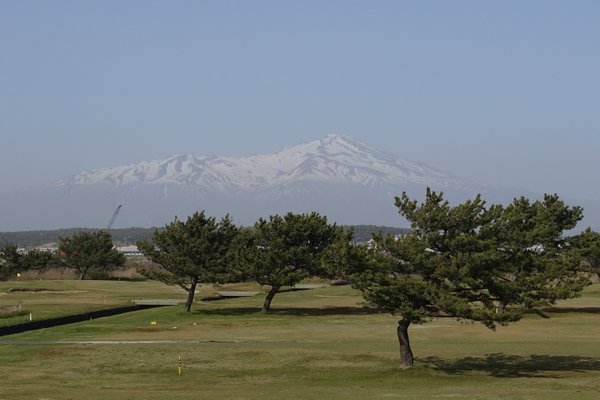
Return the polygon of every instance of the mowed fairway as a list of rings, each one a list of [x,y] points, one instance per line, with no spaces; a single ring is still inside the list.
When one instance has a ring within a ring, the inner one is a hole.
[[[600,399],[600,284],[587,288],[583,298],[561,303],[548,320],[535,315],[493,332],[479,325],[440,319],[409,329],[416,358],[415,368],[404,371],[397,369],[398,351],[394,316],[374,313],[361,307],[361,296],[349,287],[333,287],[277,294],[268,315],[260,314],[263,296],[196,303],[189,315],[182,312],[183,306],[158,308],[64,326],[2,337],[0,347],[1,399],[362,399],[394,398],[413,399],[453,398],[472,399]],[[183,297],[183,292],[152,282],[69,282],[20,283],[27,288],[35,284],[41,287],[68,285],[73,292],[63,294],[57,303],[68,303],[69,295],[86,307],[103,307],[105,296],[116,306],[139,297],[174,298]],[[42,296],[52,300],[51,294],[20,294],[25,307],[34,300],[39,313],[44,309]],[[13,294],[0,295],[0,305],[12,300]],[[50,341],[83,341],[79,343],[36,343]],[[182,374],[178,375],[178,356],[182,358]],[[84,302],[85,293],[89,293],[89,303]],[[87,292],[76,292],[78,287]]]

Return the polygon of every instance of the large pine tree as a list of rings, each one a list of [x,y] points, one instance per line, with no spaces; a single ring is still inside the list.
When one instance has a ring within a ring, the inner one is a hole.
[[[543,201],[530,202],[527,198],[516,199],[506,207],[498,205],[487,207],[480,196],[456,206],[451,206],[440,193],[428,190],[424,202],[419,204],[405,194],[395,200],[399,211],[411,224],[412,232],[400,237],[377,236],[377,248],[372,256],[377,260],[375,266],[355,275],[355,285],[361,289],[366,300],[378,308],[400,316],[397,329],[400,350],[401,368],[407,368],[413,364],[413,355],[409,339],[408,329],[411,324],[426,322],[432,318],[442,316],[477,321],[492,329],[498,324],[505,324],[519,320],[526,312],[542,312],[544,307],[559,300],[576,296],[589,281],[577,273],[580,259],[563,233],[573,228],[582,217],[582,210],[578,207],[569,207],[555,195],[546,195]]]

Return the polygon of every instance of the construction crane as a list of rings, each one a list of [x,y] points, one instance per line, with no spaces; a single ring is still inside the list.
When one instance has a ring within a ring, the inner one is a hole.
[[[114,212],[107,226],[107,230],[112,228],[115,222],[120,210],[122,206],[123,205],[118,205],[118,206]]]

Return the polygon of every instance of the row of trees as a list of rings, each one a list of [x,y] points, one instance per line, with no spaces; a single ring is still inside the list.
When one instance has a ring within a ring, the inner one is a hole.
[[[346,279],[359,289],[368,303],[377,309],[399,316],[397,335],[400,346],[401,367],[405,368],[414,364],[408,330],[411,325],[424,323],[436,317],[449,317],[480,322],[490,329],[517,321],[530,312],[543,314],[544,308],[560,300],[578,296],[589,282],[591,274],[599,272],[600,234],[589,229],[577,235],[565,236],[582,219],[582,208],[568,206],[555,195],[546,195],[543,200],[532,202],[525,198],[515,199],[509,206],[495,205],[487,206],[480,196],[453,207],[439,193],[428,190],[422,204],[410,199],[405,193],[394,200],[399,212],[410,222],[412,230],[403,236],[376,235],[373,249],[351,245],[352,232],[327,222],[326,217],[315,214],[290,214],[258,220],[253,228],[237,228],[227,216],[218,221],[199,211],[183,222],[177,219],[161,230],[156,230],[151,241],[138,241],[138,247],[150,259],[161,266],[161,270],[145,271],[146,276],[183,287],[189,293],[184,311],[190,311],[197,283],[222,283],[253,279],[269,288],[262,310],[267,312],[275,295],[284,286],[292,286],[309,276]]]
[[[52,253],[35,249],[27,253],[22,253],[16,245],[9,244],[0,249],[0,280],[4,280],[10,278],[27,270],[42,270],[54,265],[54,257]]]
[[[344,229],[334,224],[328,224],[326,217],[316,214],[288,214],[284,216],[275,215],[267,219],[259,219],[253,228],[237,228],[227,216],[218,221],[213,217],[207,217],[204,212],[197,212],[183,221],[176,219],[162,230],[156,230],[151,241],[139,241],[136,246],[150,259],[161,266],[160,270],[141,270],[146,277],[181,286],[189,294],[184,311],[189,312],[193,303],[197,283],[222,283],[248,280],[252,279],[270,288],[264,302],[262,312],[268,312],[274,296],[285,286],[293,286],[308,276],[326,276],[325,271],[322,267],[321,254],[334,243],[342,239],[347,240]]]
[[[76,233],[71,236],[59,239],[58,253],[34,249],[26,253],[19,251],[16,245],[7,245],[0,249],[0,279],[7,279],[28,270],[42,271],[52,267],[64,267],[74,269],[79,274],[79,279],[83,279],[90,270],[97,269],[104,272],[122,266],[125,262],[125,257],[114,248],[111,236],[107,231],[86,231]]]
[[[577,235],[567,235],[582,218],[582,208],[568,206],[555,195],[546,195],[543,200],[533,202],[525,198],[516,199],[507,206],[486,204],[480,196],[455,206],[450,205],[441,194],[428,190],[422,203],[412,200],[405,193],[394,200],[399,213],[411,223],[411,231],[401,236],[374,235],[375,244],[372,248],[352,246],[352,231],[327,222],[327,218],[316,213],[277,215],[258,220],[252,228],[241,228],[234,225],[228,216],[218,220],[199,211],[183,221],[176,219],[162,229],[153,231],[152,240],[138,241],[138,248],[160,268],[141,271],[148,277],[181,287],[189,293],[184,310],[191,311],[197,286],[201,283],[221,283],[253,280],[269,288],[261,311],[268,312],[275,295],[285,286],[293,286],[308,277],[315,276],[327,279],[345,279],[353,284],[372,307],[399,316],[397,335],[400,346],[401,367],[405,368],[414,364],[408,328],[441,316],[480,322],[490,329],[520,320],[526,313],[544,313],[544,308],[560,300],[578,296],[594,274],[600,273],[600,234],[588,229]],[[122,265],[124,257],[115,251],[109,233],[100,231],[80,233],[60,240],[58,257],[34,251],[22,256],[13,245],[5,247],[0,253],[0,272],[13,274],[32,265],[47,266],[54,262],[75,268],[83,279],[91,268]]]
[[[26,248],[34,248],[49,243],[57,243],[60,238],[70,237],[81,232],[94,232],[99,229],[85,228],[67,228],[51,230],[22,231],[4,232],[0,231],[0,249],[9,244],[17,244],[21,247]],[[155,228],[149,228],[131,227],[129,228],[115,228],[105,229],[111,236],[114,242],[127,243],[134,243],[137,241],[150,238]]]

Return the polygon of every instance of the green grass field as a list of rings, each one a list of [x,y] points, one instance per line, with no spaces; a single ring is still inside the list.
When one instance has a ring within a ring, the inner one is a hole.
[[[561,303],[548,320],[535,315],[493,332],[477,324],[462,323],[449,319],[440,319],[409,329],[416,359],[415,368],[404,371],[398,369],[398,351],[394,316],[374,313],[361,307],[359,294],[347,286],[277,294],[268,315],[260,314],[263,296],[196,303],[190,314],[182,313],[182,306],[158,308],[59,327],[0,337],[6,343],[0,344],[1,399],[325,399],[425,399],[448,398],[471,399],[600,399],[600,284],[586,289],[584,297]],[[7,287],[16,287],[14,282],[0,284],[0,306],[20,302],[35,315],[57,316],[76,310],[123,305],[136,298],[185,298],[183,291],[152,282],[78,281],[37,281],[19,283],[24,287],[48,288],[62,292],[6,293]],[[72,344],[30,343],[49,341],[86,341]],[[182,374],[178,375],[178,356],[183,362]],[[2,324],[25,316],[0,319]],[[214,288],[203,288],[201,295],[211,293]]]

